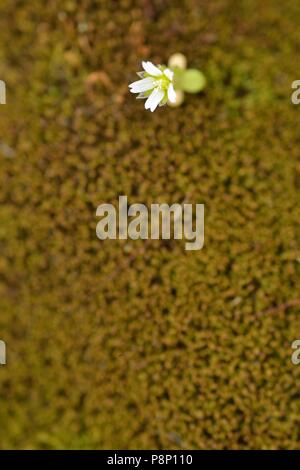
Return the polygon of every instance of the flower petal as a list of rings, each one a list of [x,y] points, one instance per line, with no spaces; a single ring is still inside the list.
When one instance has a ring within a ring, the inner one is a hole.
[[[172,81],[174,76],[174,72],[169,69],[170,68],[166,68],[163,73],[164,73],[167,78]]]
[[[154,80],[152,77],[148,77],[141,80],[139,80],[134,82],[129,85],[130,91],[133,93],[138,93],[150,90],[154,87]]]
[[[151,94],[147,100],[145,104],[145,109],[150,109],[152,113],[153,112],[162,100],[164,97],[164,92],[158,88],[156,88]]]
[[[142,64],[143,67],[146,72],[153,76],[160,76],[162,75],[162,71],[157,67],[149,61],[147,62],[143,61]]]
[[[176,100],[176,92],[175,92],[173,84],[171,83],[168,88],[168,98],[171,103],[174,103]]]
[[[157,89],[154,89],[148,98],[145,103],[145,109],[149,109],[151,105],[152,100],[155,95],[157,91]]]

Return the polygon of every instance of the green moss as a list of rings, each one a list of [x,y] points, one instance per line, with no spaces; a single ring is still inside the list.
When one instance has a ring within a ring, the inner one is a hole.
[[[117,9],[112,1],[38,1],[25,2],[2,0],[0,8],[0,78],[7,82],[9,104],[1,107],[1,140],[15,152],[10,158],[0,149],[0,222],[0,337],[7,342],[8,365],[0,368],[0,448],[228,448],[239,449],[299,448],[299,368],[291,364],[291,342],[300,335],[299,306],[270,309],[299,297],[299,140],[300,108],[290,105],[291,83],[296,79],[300,37],[298,1],[267,1],[119,0]],[[130,202],[180,202],[205,203],[205,246],[200,252],[186,252],[181,241],[99,241],[96,237],[96,207],[103,202],[116,202],[119,194],[127,194]],[[175,51],[185,52],[189,66],[201,69],[207,77],[207,88],[200,96],[187,96],[181,109],[162,108],[151,114],[127,91],[143,58],[164,64]]]

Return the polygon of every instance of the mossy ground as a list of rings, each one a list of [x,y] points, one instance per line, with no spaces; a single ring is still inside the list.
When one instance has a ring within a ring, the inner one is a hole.
[[[1,106],[0,199],[0,337],[7,342],[8,364],[0,367],[0,447],[46,449],[69,448],[186,448],[277,449],[300,448],[300,367],[291,365],[291,341],[300,337],[299,306],[288,304],[299,298],[300,108],[291,104],[291,81],[299,79],[300,11],[299,1],[263,0],[141,0],[0,1],[0,78],[7,82],[7,106]],[[130,202],[178,202],[205,203],[205,245],[202,251],[186,252],[182,241],[99,241],[96,237],[96,207],[103,202],[116,202],[119,194],[127,194]],[[177,50],[185,53],[191,66],[203,69],[209,83],[203,95],[188,96],[181,109],[162,108],[151,114],[127,90],[143,58],[162,64]]]

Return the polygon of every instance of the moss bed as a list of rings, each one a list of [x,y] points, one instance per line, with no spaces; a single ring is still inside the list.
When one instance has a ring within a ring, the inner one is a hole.
[[[291,83],[299,78],[300,10],[299,0],[198,0],[63,0],[2,0],[0,6],[0,77],[7,83],[7,105],[0,108],[0,336],[7,344],[7,365],[0,367],[0,448],[20,449],[181,449],[300,449],[300,366],[291,365],[291,342],[300,337],[299,304],[300,107],[291,105]],[[116,203],[120,193],[128,196],[129,203],[186,202],[205,204],[205,245],[201,251],[184,251],[184,241],[139,241],[121,240],[100,242],[96,237],[96,207],[103,202]],[[127,91],[143,58],[162,64],[176,51],[185,52],[190,66],[202,69],[209,83],[203,95],[187,97],[181,109],[161,108],[154,113],[144,111],[143,104]]]

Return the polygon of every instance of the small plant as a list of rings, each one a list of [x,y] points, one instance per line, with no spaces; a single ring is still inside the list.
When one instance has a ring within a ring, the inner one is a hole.
[[[162,65],[155,66],[151,61],[143,61],[142,66],[144,70],[137,73],[140,79],[130,84],[129,88],[132,93],[138,94],[137,99],[146,99],[145,105],[145,109],[149,109],[153,113],[157,107],[167,104],[174,107],[179,106],[183,103],[185,92],[190,93],[197,93],[203,90],[206,84],[206,79],[202,72],[196,69],[186,69],[187,61],[183,54],[178,53],[171,56],[168,62],[168,66]]]

